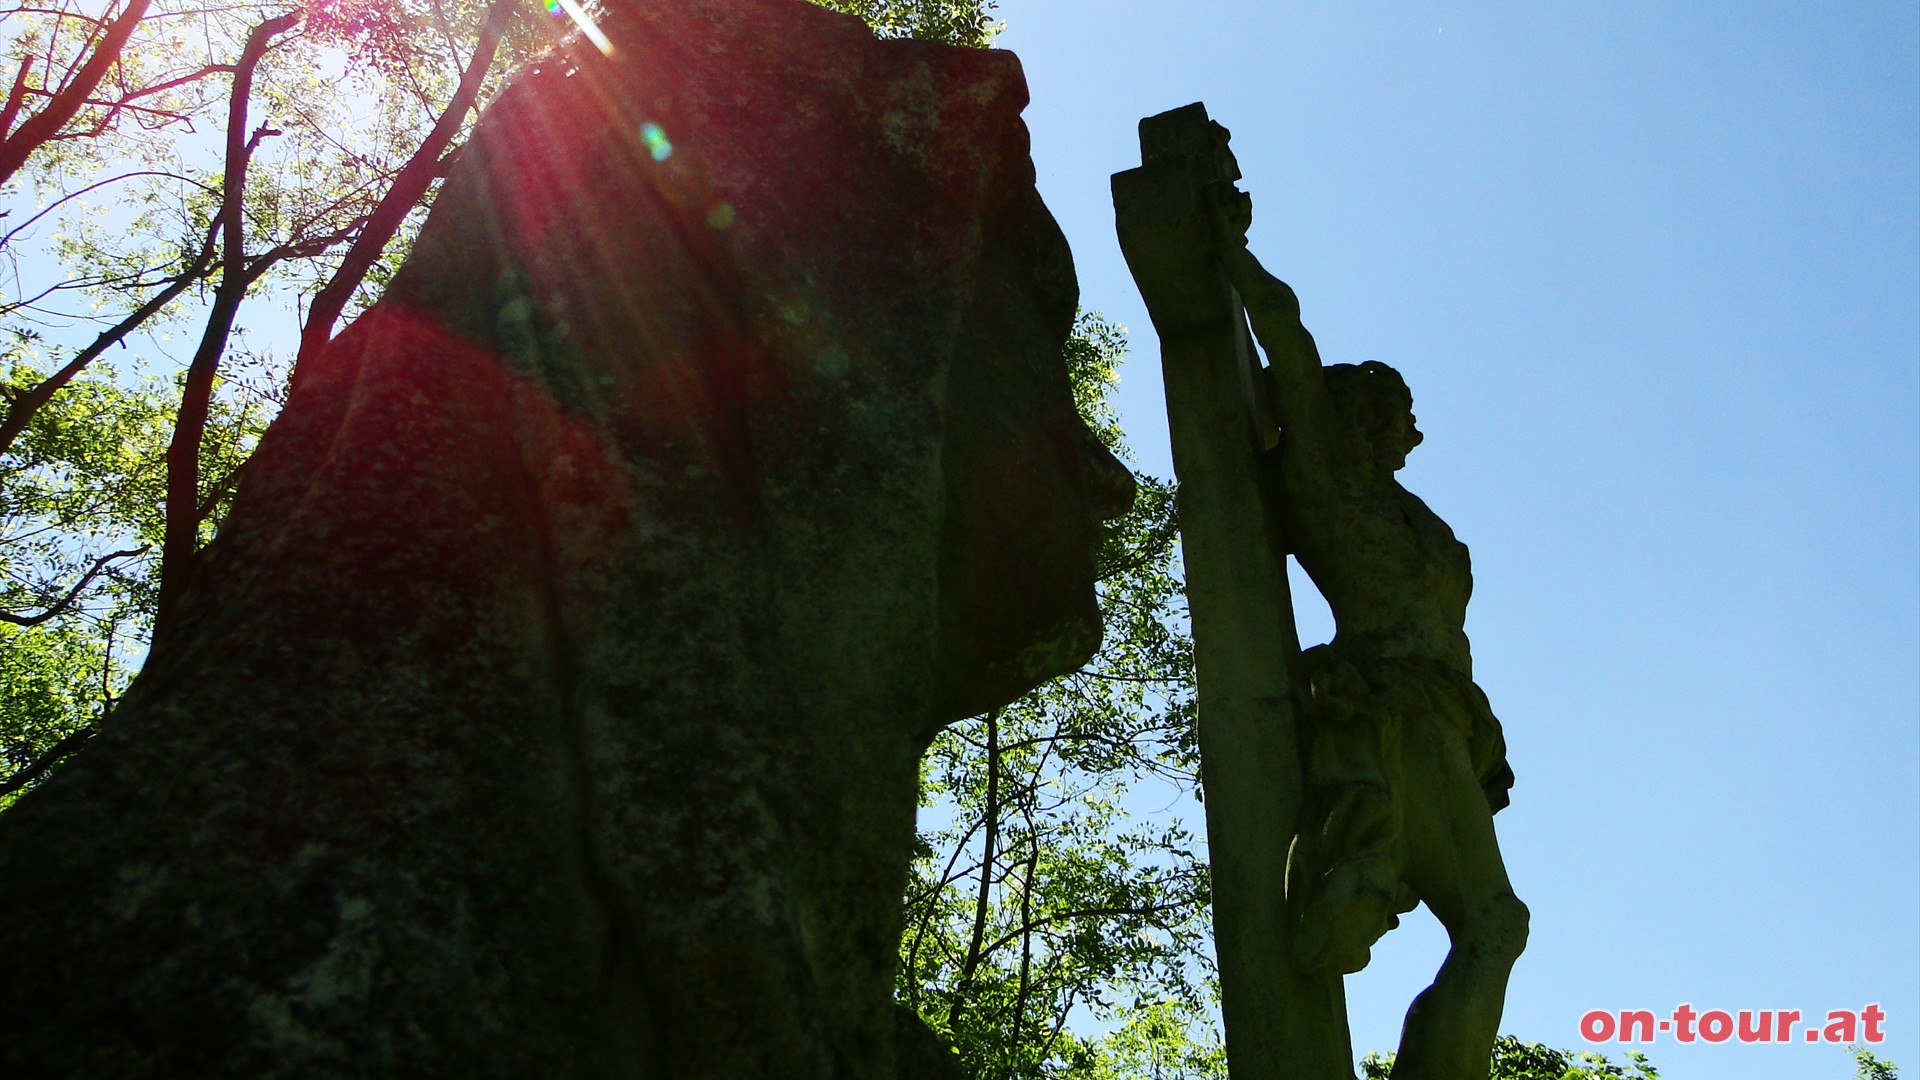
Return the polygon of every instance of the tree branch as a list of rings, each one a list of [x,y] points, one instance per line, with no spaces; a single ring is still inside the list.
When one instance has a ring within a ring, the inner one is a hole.
[[[190,584],[199,531],[198,497],[200,453],[216,375],[239,306],[257,274],[250,274],[245,255],[244,202],[247,172],[252,152],[268,128],[247,135],[249,100],[255,71],[272,39],[292,28],[302,16],[295,10],[267,20],[253,27],[236,64],[229,104],[222,202],[216,219],[222,240],[222,272],[202,337],[186,374],[181,406],[167,453],[167,491],[160,588],[155,619],[155,634],[161,633]]]
[[[279,244],[259,255],[246,260],[246,275],[249,282],[255,281],[274,265],[282,261],[315,256],[356,235],[356,229],[364,222],[365,218],[359,218],[345,227],[322,235],[310,237],[296,242]]]
[[[49,136],[47,141],[56,141],[80,138],[93,138],[105,133],[123,110],[160,117],[168,122],[191,121],[190,113],[169,109],[164,109],[128,104],[136,95],[129,95],[118,100],[90,99],[80,103],[84,106],[105,107],[109,113],[89,127],[79,130],[60,132]],[[30,96],[46,96],[47,92],[43,90],[28,91]],[[155,128],[165,125],[159,123]]]
[[[218,508],[221,500],[229,496],[236,488],[241,474],[247,462],[243,461],[231,470],[224,479],[210,486],[210,489],[196,509],[197,522],[203,522],[210,518]]]
[[[31,616],[22,616],[0,610],[0,620],[20,627],[33,627],[56,617],[69,607],[87,585],[104,570],[108,563],[118,559],[134,557],[150,550],[150,545],[143,545],[139,548],[116,551],[97,558],[91,567],[67,593],[64,597],[38,614]]]
[[[45,773],[61,760],[68,756],[97,733],[96,729],[90,726],[78,729],[62,739],[33,762],[12,774],[0,783],[0,798],[13,794]]]
[[[295,366],[296,370],[326,345],[345,306],[405,219],[440,173],[440,162],[475,101],[498,48],[511,8],[507,0],[493,0],[475,52],[463,73],[457,89],[426,139],[417,147],[369,216],[337,271],[311,302]]]
[[[4,454],[40,408],[102,353],[163,308],[204,274],[212,258],[213,243],[211,235],[192,261],[162,289],[119,323],[97,337],[95,341],[60,369],[32,388],[10,398],[4,418],[0,418],[0,454]]]
[[[213,64],[204,66],[190,73],[125,93],[118,101],[107,104],[123,105],[134,100],[202,79],[212,74],[230,73],[235,70],[234,65],[222,64]]]
[[[909,901],[907,907],[909,911],[923,904],[927,905],[917,924],[908,952],[905,968],[909,975],[918,970],[917,963],[920,947],[937,910],[932,902],[946,886],[972,869],[956,874],[955,868],[973,834],[981,827],[977,822],[957,841],[941,874],[925,892]],[[919,985],[917,979],[909,979],[908,988],[910,1001],[917,1011]]]
[[[1001,770],[998,734],[999,709],[988,711],[985,717],[987,760],[987,789],[983,817],[985,823],[984,850],[969,945],[949,1011],[948,1026],[951,1031],[957,1024],[967,994],[982,957],[982,943],[990,904],[1000,811],[999,775]]]
[[[981,951],[982,956],[990,955],[1016,939],[1051,925],[1087,918],[1108,918],[1122,916],[1147,917],[1192,906],[1191,901],[1177,901],[1168,903],[1136,906],[1105,906],[1085,908],[1045,915],[1036,920],[1026,921],[995,940]]]
[[[79,110],[112,65],[118,61],[128,39],[147,12],[151,0],[132,0],[105,33],[76,74],[52,96],[46,107],[22,123],[18,129],[0,141],[0,185],[10,179],[33,151],[53,138]]]
[[[29,56],[22,59],[17,74],[0,115],[0,140],[4,140],[7,133],[11,131],[25,100],[27,87],[26,83],[33,61],[33,57]]]
[[[176,179],[204,187],[189,177],[166,170],[138,170],[116,175],[62,195],[41,209],[31,217],[0,237],[0,247],[6,247],[22,232],[67,202],[103,187],[142,176],[158,176]]]
[[[1021,953],[1018,986],[1011,1018],[1010,1047],[1018,1047],[1026,1009],[1032,987],[1031,969],[1033,934],[1021,934]],[[1038,832],[1035,826],[1030,802],[1023,802],[1022,810],[1027,826],[1030,851],[1026,863],[1026,870],[1021,899],[1021,926],[1032,926],[1032,907],[1039,854]]]

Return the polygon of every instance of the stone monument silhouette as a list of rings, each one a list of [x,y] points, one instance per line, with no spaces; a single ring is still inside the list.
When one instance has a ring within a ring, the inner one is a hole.
[[[519,73],[476,124],[404,265],[380,301],[300,370],[179,610],[101,735],[0,819],[0,1077],[315,1078],[958,1080],[952,1052],[892,997],[923,750],[939,729],[1084,663],[1101,636],[1093,581],[1101,520],[1126,510],[1133,481],[1076,414],[1063,353],[1078,299],[1070,251],[1033,185],[1021,68],[1012,53],[877,39],[859,20],[793,0],[631,0],[598,13],[610,49],[558,51]]]
[[[1471,584],[1467,550],[1439,517],[1393,478],[1420,439],[1405,382],[1386,364],[1323,365],[1292,289],[1266,272],[1244,243],[1252,211],[1224,130],[1197,104],[1141,121],[1143,166],[1113,177],[1120,242],[1161,339],[1196,653],[1200,741],[1214,875],[1214,909],[1228,1051],[1233,1080],[1351,1077],[1351,1050],[1340,977],[1365,967],[1373,942],[1423,901],[1447,929],[1452,947],[1437,976],[1409,1009],[1393,1074],[1401,1080],[1484,1080],[1510,971],[1525,943],[1528,911],[1511,891],[1491,822],[1513,781],[1499,724],[1474,680],[1463,623]],[[1329,604],[1337,626],[1333,642],[1301,652],[1293,622],[1284,560],[1294,554]]]

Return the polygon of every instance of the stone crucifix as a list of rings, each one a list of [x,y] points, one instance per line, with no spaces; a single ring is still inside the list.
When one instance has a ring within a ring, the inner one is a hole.
[[[1434,982],[1409,1009],[1393,1075],[1400,1080],[1483,1080],[1510,971],[1526,940],[1527,913],[1508,882],[1491,822],[1513,781],[1499,724],[1473,678],[1464,620],[1471,579],[1467,551],[1442,520],[1393,478],[1420,439],[1405,382],[1386,364],[1323,365],[1291,288],[1267,273],[1245,247],[1251,208],[1222,129],[1196,104],[1142,121],[1143,167],[1113,177],[1120,242],[1161,339],[1196,656],[1201,754],[1214,873],[1214,909],[1228,1053],[1233,1080],[1350,1078],[1352,1062],[1340,976],[1364,968],[1374,941],[1423,901],[1447,929],[1453,947]],[[1337,623],[1334,642],[1300,652],[1284,570],[1292,552],[1326,599]],[[1248,321],[1269,364],[1263,368],[1248,336]]]

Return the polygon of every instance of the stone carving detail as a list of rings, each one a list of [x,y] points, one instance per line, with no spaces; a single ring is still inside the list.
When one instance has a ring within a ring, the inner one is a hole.
[[[603,22],[613,53],[583,47],[521,74],[482,119],[405,266],[382,301],[300,372],[178,614],[103,734],[60,774],[0,819],[0,1072],[10,1076],[875,1078],[947,1075],[951,1059],[890,997],[921,750],[938,728],[1085,661],[1100,637],[1092,587],[1098,521],[1125,508],[1132,482],[1075,416],[1061,354],[1077,298],[1070,253],[1032,186],[1019,65],[1010,54],[875,40],[857,21],[793,0],[629,0]]]

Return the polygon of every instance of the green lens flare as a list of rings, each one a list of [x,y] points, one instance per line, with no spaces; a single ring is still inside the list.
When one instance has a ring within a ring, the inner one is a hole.
[[[642,125],[640,134],[643,142],[648,146],[651,158],[657,162],[666,161],[673,152],[673,146],[658,123],[648,122]]]

